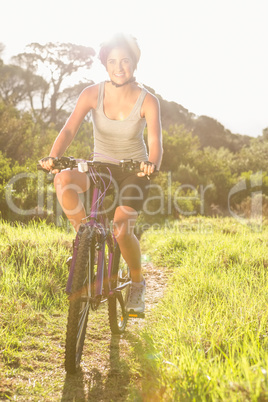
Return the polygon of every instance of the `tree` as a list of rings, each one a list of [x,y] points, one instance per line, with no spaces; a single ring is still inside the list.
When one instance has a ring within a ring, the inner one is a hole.
[[[266,142],[268,139],[268,127],[264,129],[263,130],[263,138]]]
[[[49,43],[45,45],[41,45],[37,43],[32,43],[26,47],[26,52],[13,57],[13,62],[17,65],[25,70],[25,81],[28,99],[36,116],[38,115],[46,121],[57,124],[59,115],[63,108],[67,105],[70,100],[70,91],[72,97],[77,97],[78,93],[81,89],[81,85],[85,88],[86,82],[74,87],[72,91],[66,89],[66,79],[75,73],[82,69],[89,69],[92,64],[95,52],[92,48],[68,43],[58,44],[60,43]],[[42,76],[44,81],[37,82],[37,77]],[[87,85],[93,82],[89,81]]]
[[[34,137],[33,122],[30,113],[21,113],[11,105],[6,105],[0,102],[0,149],[6,157],[16,160],[20,163],[24,163],[26,159],[34,154],[36,146]]]
[[[0,42],[0,68],[3,64],[3,59],[2,61],[1,56],[3,52],[5,47],[3,43]]]
[[[41,95],[40,98],[41,104],[44,96],[48,89],[48,85],[43,78],[28,71],[26,71],[22,68],[18,66],[14,65],[8,65],[2,64],[0,67],[1,78],[0,83],[0,96],[4,103],[16,107],[20,104],[24,103],[25,104],[30,101],[30,106],[33,111],[33,102],[32,100],[35,94],[37,95]]]
[[[168,131],[163,130],[163,146],[164,150],[162,163],[161,170],[168,171],[176,171],[180,164],[192,164],[195,158],[196,153],[200,146],[199,142],[197,137],[193,137],[192,133],[188,132],[183,125],[179,126],[170,126]]]
[[[262,170],[264,171],[268,171],[268,142],[264,140],[261,136],[260,138],[256,138],[251,140],[250,145],[247,147],[242,148],[240,152],[236,156],[234,168],[237,173],[240,174],[245,171],[251,170],[255,172]]]

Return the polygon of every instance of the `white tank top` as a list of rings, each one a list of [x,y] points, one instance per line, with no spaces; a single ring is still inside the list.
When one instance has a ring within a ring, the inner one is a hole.
[[[141,109],[144,99],[148,92],[145,88],[142,88],[141,92],[131,112],[127,118],[123,120],[114,120],[110,119],[104,114],[103,101],[105,82],[101,82],[99,85],[98,100],[97,107],[91,111],[92,115],[94,139],[94,160],[105,162],[116,163],[123,159],[131,159],[140,161],[148,161],[148,156],[147,151],[143,136],[144,129],[146,125],[146,119],[141,117]]]

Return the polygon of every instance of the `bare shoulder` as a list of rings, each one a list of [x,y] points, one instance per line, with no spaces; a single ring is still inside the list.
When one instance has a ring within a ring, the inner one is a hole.
[[[86,93],[88,95],[92,95],[97,94],[98,96],[99,85],[101,84],[93,84],[91,85],[86,87],[82,92],[82,93]]]
[[[145,98],[145,101],[148,101],[146,102],[152,105],[157,106],[159,105],[159,101],[157,97],[151,93],[149,92],[148,92]]]
[[[141,112],[142,117],[146,117],[146,115],[153,113],[151,112],[158,113],[159,113],[159,107],[160,109],[159,102],[159,101],[157,97],[150,92],[148,90],[144,100]]]
[[[82,103],[86,103],[91,106],[89,107],[95,109],[97,106],[98,96],[99,88],[99,84],[94,84],[85,88],[80,95],[80,97],[79,98]]]

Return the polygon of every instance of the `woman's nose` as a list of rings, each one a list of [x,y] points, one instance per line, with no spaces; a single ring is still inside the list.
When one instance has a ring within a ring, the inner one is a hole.
[[[122,71],[122,63],[121,62],[117,62],[116,67],[118,70],[118,71]]]

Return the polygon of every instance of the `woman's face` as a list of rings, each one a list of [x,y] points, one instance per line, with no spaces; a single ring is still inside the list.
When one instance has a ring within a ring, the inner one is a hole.
[[[112,49],[108,55],[106,68],[108,73],[111,80],[117,84],[121,85],[123,84],[133,77],[134,69],[133,62],[128,51],[125,49],[120,47]]]

